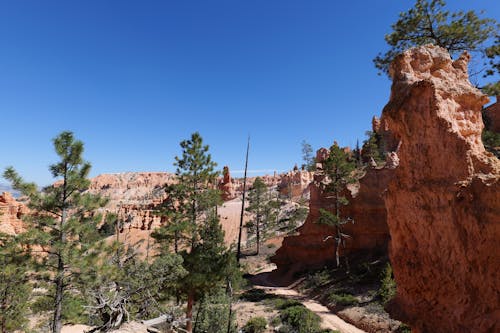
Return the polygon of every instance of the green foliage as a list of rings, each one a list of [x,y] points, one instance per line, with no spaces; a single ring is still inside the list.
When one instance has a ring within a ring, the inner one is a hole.
[[[182,157],[175,157],[176,174],[178,183],[165,187],[168,198],[160,209],[158,213],[167,217],[167,223],[152,234],[161,246],[160,252],[162,256],[168,254],[173,243],[175,252],[183,258],[183,267],[187,273],[183,278],[179,279],[175,289],[179,296],[186,296],[188,303],[186,314],[188,319],[187,330],[191,330],[192,307],[195,302],[214,288],[237,278],[237,267],[234,257],[224,244],[224,234],[217,213],[217,207],[221,202],[220,193],[215,189],[218,172],[215,171],[216,163],[212,161],[208,145],[204,145],[200,133],[193,133],[190,139],[181,141]]]
[[[500,158],[500,133],[491,131],[485,129],[482,133],[482,140],[484,145],[487,150],[491,152],[498,158]]]
[[[195,333],[208,332],[227,332],[228,321],[229,317],[229,306],[230,298],[223,288],[217,288],[216,291],[204,296],[200,302],[198,310],[195,319],[196,320],[193,332]],[[237,329],[235,313],[233,312],[231,316],[231,327],[230,332],[236,333]]]
[[[313,153],[313,149],[311,145],[304,140],[301,143],[301,147],[303,163],[302,168],[308,171],[315,171],[316,167],[315,157],[314,157]]]
[[[280,333],[290,332],[305,333],[316,333],[321,332],[320,325],[321,321],[320,317],[310,310],[301,305],[294,306],[288,307],[281,311],[280,312],[280,318],[283,326],[279,330]]]
[[[403,323],[397,328],[396,333],[411,333],[412,331],[411,332],[411,327]]]
[[[28,300],[31,290],[31,286],[28,282],[29,257],[23,249],[18,237],[6,235],[0,232],[0,332],[12,332],[16,330],[24,329],[27,322]]]
[[[383,304],[385,304],[396,295],[396,283],[394,279],[391,265],[388,263],[382,273],[381,284],[381,286],[379,290],[379,294],[381,298]]]
[[[191,139],[182,141],[180,145],[182,149],[182,157],[175,157],[176,175],[178,183],[165,186],[165,191],[168,196],[157,213],[168,218],[167,225],[155,231],[152,236],[164,245],[163,250],[169,253],[169,248],[172,242],[177,253],[180,247],[193,246],[200,240],[198,224],[202,224],[208,210],[216,207],[221,201],[219,193],[215,188],[218,172],[215,171],[216,163],[212,161],[211,156],[208,152],[208,145],[204,145],[200,133],[193,133]]]
[[[380,54],[373,60],[376,68],[389,75],[389,66],[396,55],[411,47],[430,43],[446,48],[453,56],[465,50],[480,53],[485,51],[484,43],[493,37],[498,28],[495,19],[481,18],[473,11],[466,11],[450,12],[445,9],[445,0],[417,0],[414,6],[405,12],[400,13],[398,21],[391,26],[392,32],[384,37],[390,48],[386,53]]]
[[[268,299],[275,299],[276,297],[275,295],[269,294],[264,291],[265,290],[259,289],[251,289],[246,291],[240,295],[240,299],[250,302],[259,302]]]
[[[243,330],[246,333],[264,333],[267,326],[267,322],[265,318],[263,317],[253,317],[244,325]]]
[[[366,131],[365,134],[368,138],[363,142],[362,151],[362,157],[364,162],[368,162],[372,159],[378,164],[384,162],[385,148],[381,137],[378,133],[370,131]]]
[[[332,277],[329,269],[325,269],[323,270],[317,271],[307,277],[306,284],[306,288],[317,288],[325,285],[331,281]]]
[[[485,53],[488,60],[489,67],[484,75],[484,77],[492,76],[496,74],[500,74],[500,35],[497,31],[497,35],[495,39],[495,43],[490,47],[486,48]],[[482,89],[484,93],[488,94],[490,96],[500,96],[500,81],[497,80],[496,82],[489,83]]]
[[[82,286],[88,303],[90,315],[98,320],[102,331],[118,326],[129,319],[149,319],[165,313],[167,309],[163,308],[159,302],[166,300],[173,296],[179,282],[187,273],[182,265],[182,257],[176,254],[165,254],[155,259],[151,264],[138,258],[138,253],[134,245],[126,245],[116,240],[109,246],[103,249],[104,253],[103,258],[108,258],[98,266],[89,275],[89,281]]]
[[[89,319],[85,306],[88,304],[83,296],[73,291],[66,291],[63,298],[62,315],[62,321],[66,324],[87,324]],[[47,295],[43,295],[36,297],[34,301],[30,304],[30,308],[33,313],[38,314],[44,313],[52,310],[54,301],[52,296],[50,295],[55,293],[52,291]]]
[[[71,132],[63,132],[53,140],[55,150],[60,160],[49,167],[53,176],[58,182],[54,185],[46,187],[39,193],[35,184],[25,182],[12,167],[6,169],[3,176],[12,183],[13,187],[29,198],[30,213],[26,219],[29,229],[26,236],[27,242],[35,252],[40,252],[44,255],[38,256],[37,279],[49,280],[53,285],[54,313],[52,323],[52,331],[56,333],[60,332],[62,324],[62,306],[66,292],[80,282],[81,277],[86,276],[86,269],[96,266],[99,251],[98,246],[100,237],[97,226],[101,218],[94,212],[99,208],[103,207],[107,202],[101,197],[84,192],[89,186],[88,175],[90,171],[90,164],[82,159],[83,143],[75,138]]]
[[[329,296],[329,301],[341,306],[348,306],[358,304],[358,302],[357,298],[350,294],[346,293],[338,293],[340,294],[335,293],[331,293]]]

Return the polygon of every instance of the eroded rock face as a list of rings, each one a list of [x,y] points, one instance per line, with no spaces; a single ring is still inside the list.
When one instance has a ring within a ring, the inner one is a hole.
[[[481,108],[489,99],[468,82],[467,67],[469,56],[464,54],[454,62],[443,48],[432,46],[412,48],[396,58],[391,67],[393,82],[390,101],[384,109],[381,121],[386,122],[398,144],[397,154],[399,163],[386,195],[387,220],[391,234],[390,257],[398,287],[397,296],[388,309],[399,319],[410,324],[413,332],[500,332],[500,287],[498,275],[500,267],[500,161],[484,149],[481,139],[482,128]]]
[[[0,196],[0,233],[5,233],[11,235],[16,235],[25,231],[24,225],[22,219],[23,215],[25,215],[28,211],[27,207],[21,203],[15,200],[9,192],[3,192]]]
[[[162,187],[166,184],[172,184],[175,180],[175,175],[169,173],[159,172],[129,172],[117,174],[104,174],[91,179],[91,183],[89,192],[109,198],[109,202],[104,211],[116,214],[119,220],[124,222],[125,227],[143,230],[150,230],[160,226],[161,221],[161,217],[153,214],[153,211],[166,197]]]
[[[233,199],[237,196],[235,192],[234,187],[228,166],[224,166],[223,171],[223,178],[219,181],[218,188],[221,192],[222,199],[225,201],[228,201]]]
[[[382,195],[387,188],[387,184],[394,172],[392,167],[384,167],[380,168],[368,168],[365,175],[360,179],[359,183],[349,187],[346,195],[349,201],[349,205],[343,208],[342,215],[351,217],[355,224],[349,223],[344,226],[344,232],[351,236],[346,242],[345,248],[341,248],[341,256],[348,255],[361,254],[366,255],[387,253],[387,246],[389,239],[389,232],[386,222],[386,216],[384,203]],[[314,176],[314,182],[309,186],[310,192],[309,214],[304,224],[297,230],[299,234],[290,236],[285,238],[281,247],[270,260],[278,265],[278,272],[297,271],[320,268],[327,264],[332,264],[335,260],[335,242],[333,238],[324,241],[326,237],[334,234],[334,228],[316,223],[320,216],[320,209],[331,207],[331,203],[319,186],[324,177],[318,171]],[[316,161],[320,162],[327,158],[329,151],[323,148],[317,151]],[[317,168],[321,169],[321,163],[317,163]]]
[[[313,177],[314,173],[304,170],[294,170],[287,173],[280,175],[280,180],[278,185],[278,189],[281,195],[287,197],[296,198],[303,197],[308,194],[309,190],[309,184],[313,181]]]

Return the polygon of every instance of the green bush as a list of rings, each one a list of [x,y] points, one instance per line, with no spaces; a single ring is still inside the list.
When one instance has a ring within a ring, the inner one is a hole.
[[[318,271],[308,276],[306,282],[306,288],[316,288],[324,285],[330,282],[331,278],[330,271],[327,269],[323,269],[325,270]]]
[[[266,304],[274,306],[275,308],[279,310],[283,310],[290,307],[297,306],[303,306],[302,303],[296,300],[277,297],[266,302]]]
[[[391,299],[395,296],[396,292],[396,283],[393,277],[392,267],[391,267],[389,263],[388,263],[382,273],[381,286],[379,290],[379,294],[384,305]]]
[[[212,294],[206,295],[203,300],[199,303],[199,308],[195,317],[195,332],[227,332],[229,309],[229,298],[223,289],[215,290]],[[236,333],[235,313],[233,311],[231,318],[231,326],[230,333]]]
[[[247,322],[243,328],[244,333],[261,333],[265,331],[267,324],[267,322],[265,318],[261,317],[253,317]]]
[[[85,300],[80,296],[70,292],[66,292],[64,295],[62,307],[62,318],[64,323],[79,324],[88,324],[88,317],[85,310]],[[36,300],[32,303],[30,307],[33,313],[37,314],[42,312],[53,311],[54,307],[54,301],[52,297],[45,295],[36,298]]]
[[[329,301],[333,302],[337,305],[346,306],[358,304],[358,300],[352,295],[347,293],[343,293],[335,294],[337,293],[333,293],[329,295]]]
[[[300,333],[316,333],[321,332],[320,325],[321,321],[320,317],[308,309],[301,305],[297,305],[288,307],[281,311],[280,312],[280,318],[283,325],[278,332],[283,333],[293,332]]]

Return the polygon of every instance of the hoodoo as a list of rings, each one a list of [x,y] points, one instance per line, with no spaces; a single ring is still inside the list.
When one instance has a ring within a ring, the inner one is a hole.
[[[489,99],[469,82],[467,70],[469,56],[466,52],[453,62],[447,50],[431,45],[411,49],[396,57],[390,68],[393,82],[390,100],[383,111],[382,118],[398,142],[399,165],[385,195],[388,224],[391,236],[390,257],[397,285],[397,296],[389,307],[390,311],[400,319],[410,324],[413,332],[500,332],[499,287],[498,273],[500,269],[500,180],[500,161],[484,149],[481,139],[483,127],[481,108]]]

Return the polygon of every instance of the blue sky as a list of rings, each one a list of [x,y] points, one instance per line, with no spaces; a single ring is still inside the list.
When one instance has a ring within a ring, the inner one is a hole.
[[[179,142],[195,131],[200,132],[220,167],[228,164],[233,171],[243,169],[247,135],[251,136],[249,168],[253,170],[286,170],[301,162],[300,142],[305,139],[316,149],[337,140],[340,144],[354,146],[370,128],[372,115],[379,115],[389,96],[390,82],[385,76],[378,76],[372,62],[373,57],[386,48],[383,38],[400,12],[409,9],[414,1],[379,0],[375,1],[210,0],[196,1],[106,1],[98,0],[76,1],[0,1],[0,169],[12,164],[26,179],[43,184],[52,182],[47,166],[57,160],[50,140],[63,130],[70,130],[86,144],[85,158],[93,164],[92,174],[131,171],[174,171],[173,157],[180,154]],[[449,1],[451,9],[485,9],[488,17],[500,19],[500,1],[490,0],[470,0]]]

